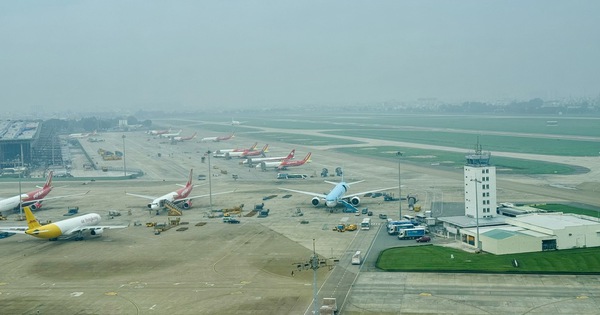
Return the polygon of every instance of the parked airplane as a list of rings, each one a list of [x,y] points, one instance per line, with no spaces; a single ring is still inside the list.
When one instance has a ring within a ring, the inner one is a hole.
[[[217,142],[229,140],[234,137],[234,133],[229,134],[231,135],[224,136],[210,137],[206,137],[201,139],[201,142],[210,142],[208,141]]]
[[[227,154],[228,153],[233,152],[237,152],[250,151],[255,150],[256,146],[257,146],[257,142],[255,142],[251,147],[247,149],[243,148],[227,149],[220,149],[216,151],[213,155],[213,157],[221,158],[225,158]]]
[[[257,156],[262,155],[263,157],[265,152],[268,152],[268,148],[269,144],[267,144],[260,150],[247,150],[239,152],[228,152],[225,154],[225,158],[230,158],[234,157],[245,158],[251,156]]]
[[[193,169],[190,170],[188,181],[185,186],[183,185],[178,185],[183,187],[182,188],[159,197],[138,194],[128,193],[125,194],[146,199],[153,200],[147,204],[148,209],[157,210],[164,209],[165,201],[168,201],[174,203],[183,209],[187,209],[191,208],[193,199],[205,197],[210,196],[209,194],[190,197],[189,196],[192,190],[195,186],[192,185],[192,179]],[[228,192],[212,193],[212,195],[216,195],[233,192],[228,190]]]
[[[295,153],[295,149],[293,149],[287,156],[273,157],[262,157],[256,158],[250,157],[240,163],[241,164],[247,164],[251,167],[255,165],[260,165],[262,161],[263,162],[279,162],[283,160],[290,160],[294,157]]]
[[[39,238],[48,239],[53,242],[59,238],[69,238],[73,237],[77,240],[83,239],[83,234],[89,231],[90,235],[101,236],[105,229],[119,229],[128,227],[126,226],[104,226],[98,225],[101,220],[101,216],[95,213],[91,213],[43,225],[40,224],[28,206],[23,208],[26,218],[28,227],[0,227],[0,232],[30,235]]]
[[[167,133],[159,134],[159,137],[166,138],[172,138],[180,135],[182,131],[181,128],[178,132],[172,133]]]
[[[93,133],[76,133],[70,134],[69,133],[68,138],[73,139],[81,138],[85,138],[91,135],[95,135],[97,134],[95,130]]]
[[[172,130],[170,128],[167,130],[149,130],[147,133],[151,135],[159,135],[168,133]]]
[[[313,206],[318,206],[324,200],[326,207],[335,207],[340,204],[345,204],[349,203],[355,206],[360,205],[360,198],[357,196],[390,189],[399,188],[395,187],[381,188],[353,194],[345,195],[351,185],[362,182],[363,180],[350,183],[345,183],[342,178],[342,181],[338,183],[334,182],[326,181],[325,182],[336,185],[328,194],[309,192],[285,188],[279,188],[283,190],[314,196],[311,201]]]
[[[197,133],[192,134],[194,135],[188,137],[176,136],[172,138],[172,140],[177,141],[185,141],[194,139],[196,137]]]
[[[0,199],[0,212],[14,209],[19,207],[20,203],[24,206],[29,206],[33,211],[42,207],[42,201],[47,200],[69,197],[77,196],[87,194],[87,192],[85,193],[62,196],[57,196],[49,198],[46,198],[53,188],[52,184],[53,172],[54,171],[50,171],[45,184],[37,189],[27,193],[19,195],[4,199]]]
[[[311,154],[311,152],[309,152],[304,159],[300,160],[295,160],[287,159],[280,161],[273,162],[265,161],[260,163],[260,166],[262,170],[267,170],[271,168],[278,170],[288,169],[286,168],[291,167],[299,166],[303,165],[310,160]]]

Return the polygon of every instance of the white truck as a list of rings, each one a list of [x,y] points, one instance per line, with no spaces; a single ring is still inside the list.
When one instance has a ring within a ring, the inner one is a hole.
[[[323,298],[322,305],[319,310],[319,314],[324,315],[330,315],[337,314],[338,310],[337,305],[336,298]]]
[[[356,251],[356,253],[352,256],[351,261],[352,265],[360,265],[361,263],[361,253],[360,251]]]

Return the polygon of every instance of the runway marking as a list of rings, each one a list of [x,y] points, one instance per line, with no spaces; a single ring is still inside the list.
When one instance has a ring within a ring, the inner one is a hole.
[[[84,294],[84,292],[73,292],[69,295],[72,297],[78,297]]]

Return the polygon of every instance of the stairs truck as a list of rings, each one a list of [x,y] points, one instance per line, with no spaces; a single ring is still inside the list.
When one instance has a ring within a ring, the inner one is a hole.
[[[425,228],[423,227],[416,227],[414,228],[400,229],[399,233],[398,234],[398,239],[402,240],[407,239],[415,239],[425,235]]]

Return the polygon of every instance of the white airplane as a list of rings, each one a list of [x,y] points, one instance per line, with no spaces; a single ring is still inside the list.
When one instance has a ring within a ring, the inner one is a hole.
[[[191,136],[186,137],[178,136],[172,137],[172,140],[181,142],[184,141],[191,140],[195,138],[197,134],[198,133],[195,133]]]
[[[283,160],[289,160],[293,158],[295,154],[295,149],[293,149],[287,156],[273,157],[249,157],[244,160],[244,161],[240,162],[240,164],[247,164],[251,167],[258,164],[259,165],[263,162],[279,162]]]
[[[36,210],[42,207],[42,202],[45,200],[57,199],[69,197],[79,196],[87,194],[87,192],[78,194],[50,197],[46,198],[53,188],[52,184],[53,172],[54,171],[50,171],[48,175],[47,179],[43,187],[39,187],[32,191],[11,197],[3,199],[0,198],[0,212],[14,209],[18,208],[21,203],[24,206],[30,206],[31,210]]]
[[[231,123],[231,125],[239,125],[245,123],[243,122],[242,122],[235,120],[232,118]]]
[[[223,136],[207,137],[201,139],[200,141],[203,142],[217,142],[229,140],[234,137],[234,133],[231,133],[231,134]]]
[[[159,134],[159,137],[164,138],[170,138],[180,136],[180,135],[182,131],[181,128],[178,132],[172,133],[167,133]]]
[[[89,137],[91,135],[97,135],[96,131],[92,132],[94,133],[76,133],[70,134],[69,133],[68,138],[72,139],[83,138]]]
[[[146,199],[153,200],[147,204],[147,208],[154,210],[159,210],[164,209],[165,201],[171,202],[179,206],[184,209],[188,209],[191,208],[193,199],[207,197],[211,195],[209,194],[201,195],[190,197],[189,196],[192,190],[195,186],[192,185],[192,179],[193,169],[191,169],[189,174],[189,178],[185,186],[183,185],[178,185],[183,187],[182,188],[159,197],[138,194],[128,193],[125,194]],[[215,195],[229,193],[234,191],[227,191],[229,192],[213,193],[211,194]]]
[[[354,206],[360,205],[360,198],[357,196],[390,189],[398,188],[398,186],[394,187],[383,188],[347,195],[345,195],[351,185],[365,181],[364,180],[348,183],[344,182],[342,178],[342,181],[338,183],[335,182],[325,181],[336,186],[327,194],[303,191],[284,188],[279,188],[288,191],[300,193],[313,196],[311,202],[313,206],[318,206],[324,200],[326,207],[335,207],[341,204],[345,204],[349,203]]]
[[[27,227],[0,227],[0,232],[31,235],[38,238],[47,239],[54,241],[60,238],[70,238],[75,237],[76,240],[81,240],[86,232],[94,236],[101,236],[105,229],[119,229],[128,227],[126,226],[108,226],[98,225],[101,220],[101,216],[95,213],[91,213],[43,225],[40,224],[29,207],[23,207],[28,225]]]

